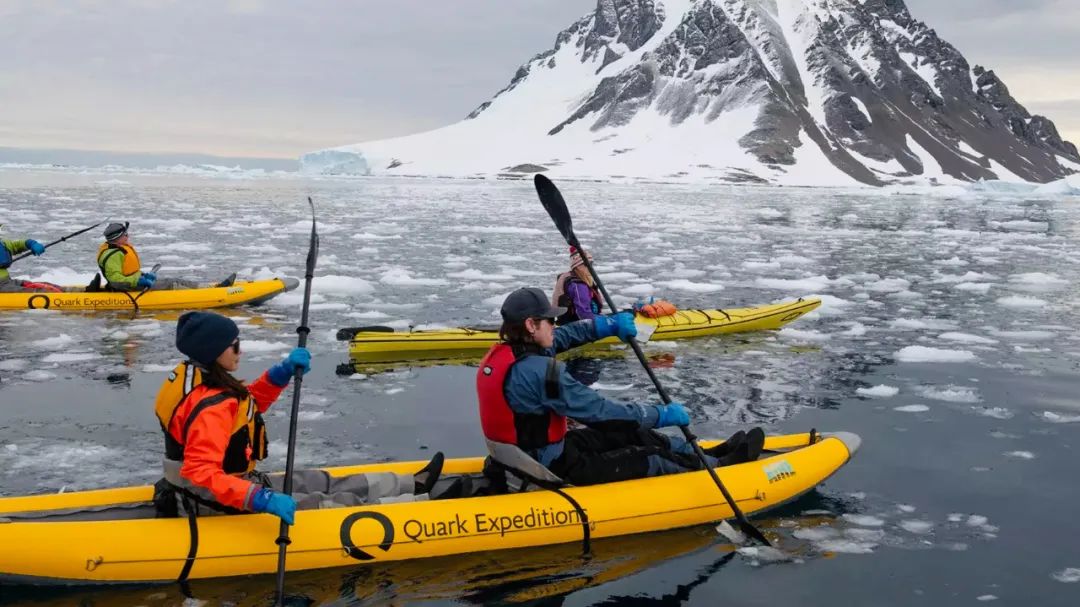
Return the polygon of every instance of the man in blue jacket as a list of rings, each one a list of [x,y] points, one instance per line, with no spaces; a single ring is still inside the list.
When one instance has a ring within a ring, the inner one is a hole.
[[[691,445],[680,438],[654,431],[658,428],[686,425],[691,421],[685,407],[679,403],[664,405],[626,403],[610,400],[575,380],[553,356],[562,351],[614,335],[625,341],[637,335],[632,313],[626,312],[578,321],[556,328],[553,321],[566,310],[552,305],[541,289],[525,288],[513,292],[502,305],[501,341],[491,348],[479,366],[477,382],[481,422],[487,440],[516,446],[553,473],[574,485],[588,485],[701,469]],[[757,427],[748,433],[738,433],[726,442],[706,452],[711,467],[755,460],[760,454],[765,434]],[[567,418],[583,423],[587,427],[568,431]]]

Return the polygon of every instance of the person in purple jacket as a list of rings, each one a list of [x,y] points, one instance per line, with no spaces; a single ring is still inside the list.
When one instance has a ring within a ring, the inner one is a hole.
[[[570,271],[559,275],[556,282],[552,298],[552,305],[556,307],[565,308],[566,312],[556,319],[556,325],[561,326],[580,320],[593,320],[601,313],[603,307],[601,295],[596,287],[580,253],[575,247],[570,246]],[[592,255],[586,252],[589,262],[593,261]]]

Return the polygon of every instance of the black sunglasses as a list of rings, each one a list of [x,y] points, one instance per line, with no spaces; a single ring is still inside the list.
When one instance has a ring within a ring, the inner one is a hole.
[[[230,346],[235,354],[240,354],[240,341],[238,338],[237,340],[233,342]]]

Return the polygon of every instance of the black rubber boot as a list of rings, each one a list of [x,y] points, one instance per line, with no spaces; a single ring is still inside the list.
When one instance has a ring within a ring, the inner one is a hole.
[[[746,433],[740,429],[724,442],[708,449],[704,450],[706,454],[719,459],[731,453],[746,441]]]
[[[229,287],[234,285],[237,276],[236,273],[232,273],[225,279],[216,285],[216,287]]]
[[[442,452],[437,452],[427,465],[414,475],[415,488],[413,494],[418,495],[429,493],[439,478],[441,474],[444,461],[444,456]]]
[[[748,462],[757,460],[760,456],[763,450],[765,441],[765,432],[759,427],[754,427],[747,435],[745,445],[747,449],[744,461]]]

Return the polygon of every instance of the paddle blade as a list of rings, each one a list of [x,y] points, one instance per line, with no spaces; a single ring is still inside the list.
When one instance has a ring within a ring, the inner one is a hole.
[[[643,344],[648,342],[655,331],[657,327],[657,325],[649,323],[635,322],[635,326],[637,330],[637,334],[635,338],[639,344]]]
[[[312,216],[312,224],[309,248],[306,263],[306,277],[313,277],[319,250],[319,239],[316,228],[316,219],[314,203],[311,197],[308,197],[308,201],[311,208]]]
[[[732,543],[737,545],[741,545],[745,543],[747,539],[745,535],[734,528],[725,520],[719,523],[716,527],[716,531]]]
[[[534,178],[534,183],[539,198],[542,204],[566,242],[570,245],[577,247],[578,242],[573,232],[572,221],[567,207],[562,195],[553,182],[542,174],[537,174]]]

